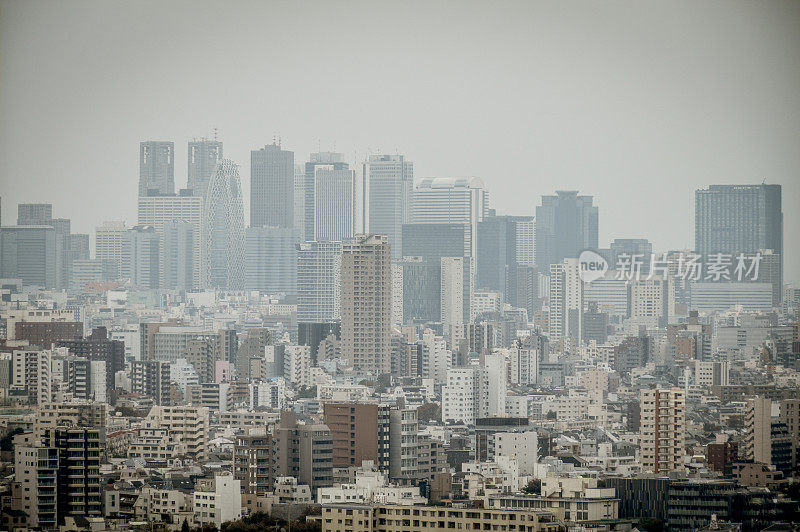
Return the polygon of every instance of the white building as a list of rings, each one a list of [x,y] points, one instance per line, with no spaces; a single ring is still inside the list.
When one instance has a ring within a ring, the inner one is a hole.
[[[528,476],[534,475],[535,467],[538,461],[538,436],[536,431],[528,431],[526,432],[499,432],[494,435],[495,453],[495,457],[500,456],[504,456],[516,460],[519,470],[519,475]]]
[[[549,321],[549,338],[553,341],[563,338],[570,337],[580,342],[582,337],[583,289],[583,283],[580,277],[580,265],[577,259],[565,259],[559,264],[552,264],[550,268],[550,293],[549,304],[550,308]]]
[[[306,387],[311,386],[310,378],[311,358],[310,346],[286,345],[284,353],[284,369],[283,374],[285,379],[290,383],[296,387]]]
[[[537,349],[527,348],[518,348],[514,347],[505,351],[509,359],[508,382],[514,384],[532,385],[538,383],[539,352]]]
[[[477,257],[477,224],[482,221],[488,212],[488,194],[481,179],[476,177],[465,178],[426,178],[418,181],[414,190],[412,206],[412,223],[436,223],[465,224],[465,256]]]
[[[447,374],[452,366],[452,352],[448,349],[444,339],[435,335],[434,331],[427,329],[423,332],[422,339],[422,365],[420,373],[423,378],[431,378],[438,384],[445,384],[447,381]]]
[[[442,419],[446,421],[450,420],[467,424],[474,424],[477,418],[505,414],[506,398],[506,370],[505,359],[500,355],[485,355],[482,366],[463,367],[450,369],[447,374],[447,382],[442,391]]]
[[[241,493],[241,482],[228,475],[216,475],[210,486],[201,486],[201,490],[194,492],[194,518],[197,525],[202,525],[214,523],[219,530],[224,522],[239,520],[242,516]]]
[[[331,322],[341,318],[341,256],[342,248],[340,242],[303,242],[298,245],[297,258],[297,294],[298,298],[297,315],[298,322],[303,323],[309,322],[314,323]]]
[[[193,275],[194,279],[201,279],[203,254],[203,244],[205,235],[203,221],[203,196],[175,195],[163,196],[140,196],[138,203],[138,226],[152,226],[163,239],[165,225],[175,220],[182,220],[191,224],[193,238],[192,242],[193,248],[192,264],[194,271]]]

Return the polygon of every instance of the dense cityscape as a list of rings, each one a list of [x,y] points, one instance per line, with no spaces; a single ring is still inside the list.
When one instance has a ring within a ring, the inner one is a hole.
[[[318,136],[338,134],[309,126],[305,139],[285,141],[279,135],[248,138],[229,123],[199,135],[190,125],[179,135],[154,126],[130,142],[115,179],[130,185],[105,198],[67,167],[43,186],[8,172],[6,148],[0,158],[0,531],[434,532],[439,530],[506,532],[800,531],[800,287],[796,259],[796,211],[797,174],[723,179],[710,175],[667,184],[651,182],[633,192],[598,176],[590,187],[555,174],[549,181],[530,177],[513,188],[525,207],[510,204],[507,178],[430,170],[413,143],[399,149],[323,149]],[[652,206],[653,218],[630,217],[626,234],[606,220],[623,216],[608,205],[619,196]],[[686,203],[676,204],[667,225],[656,215],[665,188],[680,188]],[[24,52],[1,39],[4,65]],[[82,201],[63,196],[57,182],[70,183]],[[679,231],[672,218],[692,221],[694,236]],[[445,137],[452,123],[420,123]],[[683,243],[664,247],[664,225]],[[25,161],[33,172],[56,152]],[[16,124],[0,129],[0,141],[7,142]],[[99,48],[80,51],[112,62]],[[114,123],[108,138],[131,127]],[[235,50],[225,37],[213,46]],[[375,130],[369,142],[389,143]],[[320,86],[336,78],[323,70]],[[102,153],[97,136],[86,144]]]
[[[498,213],[481,178],[415,178],[413,161],[400,154],[375,154],[352,169],[341,153],[319,152],[297,165],[294,153],[275,142],[250,152],[250,220],[246,229],[238,165],[223,157],[223,142],[215,138],[189,141],[187,186],[175,192],[174,142],[141,141],[137,224],[107,220],[96,226],[92,259],[89,234],[72,234],[68,218],[54,218],[52,204],[19,204],[17,225],[0,227],[3,418],[9,475],[4,485],[3,523],[10,529],[48,530],[62,525],[99,530],[211,528],[262,513],[331,532],[498,526],[494,521],[524,520],[501,530],[694,530],[720,523],[755,530],[797,518],[797,477],[800,454],[800,346],[797,321],[800,289],[782,283],[783,228],[780,185],[711,185],[695,192],[696,240],[692,249],[655,252],[647,239],[618,239],[598,248],[600,209],[589,196],[566,190],[542,197],[533,217]]]

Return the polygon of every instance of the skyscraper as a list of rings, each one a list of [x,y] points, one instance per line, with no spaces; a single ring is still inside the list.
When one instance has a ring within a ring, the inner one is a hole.
[[[22,225],[0,227],[0,278],[21,278],[24,285],[38,286],[50,289],[61,289],[63,258],[57,245],[57,235],[52,226],[42,225]]]
[[[204,252],[206,282],[204,287],[237,290],[244,288],[244,247],[245,243],[243,202],[238,167],[234,162],[223,158],[209,182],[204,211],[205,239]],[[293,179],[293,165],[289,164],[290,178]]]
[[[418,257],[420,261],[403,261],[404,273],[403,277],[404,317],[405,321],[438,322],[441,318],[441,288],[442,276],[441,261],[443,257],[464,257],[466,236],[466,224],[450,224],[446,223],[430,224],[413,224],[402,225],[403,257]],[[465,286],[472,286],[475,282],[470,282]]]
[[[351,238],[355,232],[355,176],[352,170],[344,168],[336,169],[333,164],[327,165],[318,164],[313,167],[315,172],[314,201],[314,236],[316,241],[340,241]]]
[[[589,248],[596,249],[598,245],[598,207],[592,205],[593,196],[578,196],[578,191],[557,191],[555,196],[542,196],[542,204],[536,208],[535,227],[535,246],[536,264],[540,271],[547,272],[552,264],[560,263],[564,258],[577,258],[582,250]]]
[[[156,289],[160,288],[161,258],[160,250],[161,236],[152,226],[136,226],[127,231],[124,236],[122,251],[122,261],[120,267],[120,277],[129,279],[133,285],[143,289]]]
[[[472,257],[441,257],[441,286],[440,290],[441,310],[441,320],[446,335],[453,344],[455,339],[465,337],[464,333],[465,325],[471,322],[473,318],[472,307],[472,300],[474,276],[474,261]]]
[[[782,282],[783,232],[782,197],[782,185],[762,185],[712,185],[705,189],[697,190],[695,194],[695,250],[705,261],[710,254],[720,253],[733,255],[735,261],[738,253],[753,254],[760,250],[771,250],[780,256],[780,284]]]
[[[207,190],[209,181],[215,170],[217,165],[223,159],[223,146],[221,141],[204,139],[188,141],[188,177],[187,188],[193,191],[194,195],[204,196]]]
[[[127,229],[124,221],[106,221],[102,225],[97,227],[95,233],[95,259],[103,261],[110,261],[118,271],[121,260],[122,245],[124,234]]]
[[[390,369],[391,344],[391,252],[387,235],[356,235],[353,241],[342,245],[342,302],[341,307],[342,321],[341,344],[342,356],[351,364],[357,373],[375,376],[388,373]]]
[[[310,154],[310,160],[305,163],[304,196],[304,239],[307,241],[322,240],[316,236],[318,198],[322,198],[322,204],[331,207],[330,201],[349,201],[344,198],[329,198],[329,194],[335,192],[329,188],[319,194],[317,190],[318,172],[321,172],[329,177],[338,176],[349,175],[349,164],[345,162],[343,154],[330,152],[320,152]],[[352,189],[348,194],[350,206],[351,225],[352,223],[352,207],[354,198]]]
[[[296,293],[296,237],[293,229],[289,228],[267,227],[251,227],[246,229],[245,236],[245,287],[250,290],[257,290],[272,294],[283,293],[292,296]]]
[[[477,235],[476,286],[481,289],[488,289],[505,293],[508,283],[507,278],[518,264],[530,266],[533,245],[532,238],[532,217],[504,216],[495,216],[492,211],[478,224]]]
[[[365,205],[363,215],[368,224],[368,230],[373,233],[388,234],[394,257],[399,257],[402,249],[402,225],[411,221],[411,204],[413,197],[413,162],[407,161],[403,155],[371,155],[363,165],[363,176]]]
[[[165,224],[163,230],[163,288],[191,291],[198,289],[198,279],[195,275],[194,259],[195,237],[193,225],[188,220],[174,219]]]
[[[412,205],[412,222],[417,223],[456,223],[465,225],[465,249],[464,256],[477,257],[477,245],[478,225],[488,213],[488,194],[481,179],[476,177],[468,178],[426,178],[419,181],[414,190]]]
[[[298,245],[297,258],[297,288],[298,302],[297,319],[299,323],[327,323],[338,321],[341,317],[341,280],[342,246],[341,242],[303,242]]]
[[[580,266],[577,259],[568,258],[557,264],[551,264],[550,269],[550,292],[549,305],[550,309],[549,322],[549,338],[553,341],[566,337],[570,337],[580,342],[582,338],[583,284],[580,278]]]
[[[146,141],[140,143],[140,165],[139,196],[173,194],[175,190],[174,183],[174,142]]]
[[[140,196],[138,204],[138,226],[152,226],[157,234],[163,236],[165,226],[172,221],[179,220],[185,221],[191,224],[192,230],[193,255],[192,260],[194,272],[193,276],[196,280],[198,287],[202,284],[204,267],[203,259],[204,255],[203,243],[205,227],[203,222],[204,210],[204,199],[200,196],[194,196],[184,192],[180,195],[146,196]]]
[[[266,226],[288,228],[294,227],[294,152],[282,150],[280,145],[272,144],[258,150],[251,151],[250,227],[261,227]]]

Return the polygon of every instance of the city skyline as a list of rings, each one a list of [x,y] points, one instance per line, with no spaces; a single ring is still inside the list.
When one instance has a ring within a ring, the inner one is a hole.
[[[299,165],[314,151],[338,151],[354,169],[372,153],[400,153],[415,163],[415,178],[481,176],[500,215],[531,216],[541,196],[565,189],[593,196],[600,211],[599,244],[602,248],[615,238],[648,238],[656,251],[693,247],[694,191],[716,184],[782,184],[786,231],[800,224],[799,156],[791,146],[800,129],[795,91],[800,84],[797,35],[789,30],[800,17],[798,6],[777,3],[757,9],[743,2],[695,6],[691,22],[658,6],[625,8],[637,27],[619,32],[621,4],[596,13],[597,28],[582,25],[579,14],[593,6],[579,3],[557,11],[544,4],[510,4],[505,11],[487,13],[480,5],[468,5],[456,18],[478,37],[453,66],[446,59],[454,25],[436,27],[449,13],[432,5],[419,20],[409,10],[396,13],[383,30],[394,35],[406,27],[419,30],[420,39],[404,48],[380,43],[372,53],[355,48],[357,39],[375,36],[370,24],[386,13],[380,4],[347,11],[357,31],[332,44],[325,57],[314,53],[320,42],[316,36],[283,58],[268,57],[288,74],[297,95],[279,83],[259,93],[250,88],[223,89],[217,78],[190,88],[181,80],[195,60],[165,61],[181,51],[168,52],[153,64],[142,64],[131,51],[139,45],[161,46],[167,28],[197,50],[208,51],[228,78],[244,75],[247,63],[264,59],[250,21],[223,53],[199,37],[213,22],[201,9],[183,21],[179,2],[163,8],[163,16],[144,36],[135,32],[140,11],[89,3],[108,24],[89,27],[77,8],[4,4],[0,47],[24,46],[25,53],[4,57],[4,89],[0,95],[5,118],[0,125],[0,178],[3,182],[4,226],[13,223],[12,206],[25,202],[48,202],[73,222],[73,232],[88,233],[108,219],[135,223],[139,142],[151,139],[175,142],[175,188],[186,186],[187,142],[195,137],[212,137],[216,127],[228,157],[241,166],[246,219],[249,215],[249,152],[280,136],[283,148],[294,151]],[[287,35],[283,28],[305,19],[312,28],[339,14],[328,5],[302,15],[285,6],[272,6],[273,40]],[[413,69],[416,81],[378,82],[377,90],[346,96],[357,85],[351,79],[364,68],[363,63],[382,76],[396,68]],[[800,250],[785,246],[784,282],[800,281]],[[165,80],[158,88],[131,82],[131,65]],[[108,39],[112,29],[116,38],[108,51],[86,51],[87,39]],[[41,43],[31,42],[27,24],[35,24],[49,37]],[[71,209],[88,190],[97,195],[90,208]],[[65,80],[57,95],[40,77],[44,74]],[[489,15],[498,28],[478,32],[480,17]],[[569,20],[574,30],[561,37],[548,28],[563,26]],[[33,156],[40,145],[51,145],[53,157]],[[463,117],[476,97],[486,105]],[[104,79],[96,90],[87,90],[86,79]],[[216,14],[226,20],[241,13],[233,8]],[[134,112],[114,107],[120,98],[130,103]],[[64,63],[85,75],[79,78],[62,70]],[[259,86],[259,75],[249,74],[247,87]],[[705,28],[713,22],[717,38],[710,41]],[[754,16],[765,22],[739,31]],[[508,35],[502,42],[491,37],[501,29]],[[52,38],[59,41],[58,53],[50,54]],[[492,100],[490,90],[502,91],[503,98]],[[320,71],[330,80],[322,91]],[[559,56],[572,72],[552,61]],[[306,82],[311,71],[317,84]],[[120,61],[107,61],[116,52]]]

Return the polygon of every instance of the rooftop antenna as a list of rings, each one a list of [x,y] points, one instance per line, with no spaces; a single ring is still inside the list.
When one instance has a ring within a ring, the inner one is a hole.
[[[272,142],[273,140],[273,146],[276,146],[277,145],[276,140],[276,135],[273,135]]]
[[[278,136],[278,147],[282,146],[281,145],[281,138],[282,137]]]
[[[216,127],[213,128],[214,141],[217,142],[218,140],[218,128]]]

